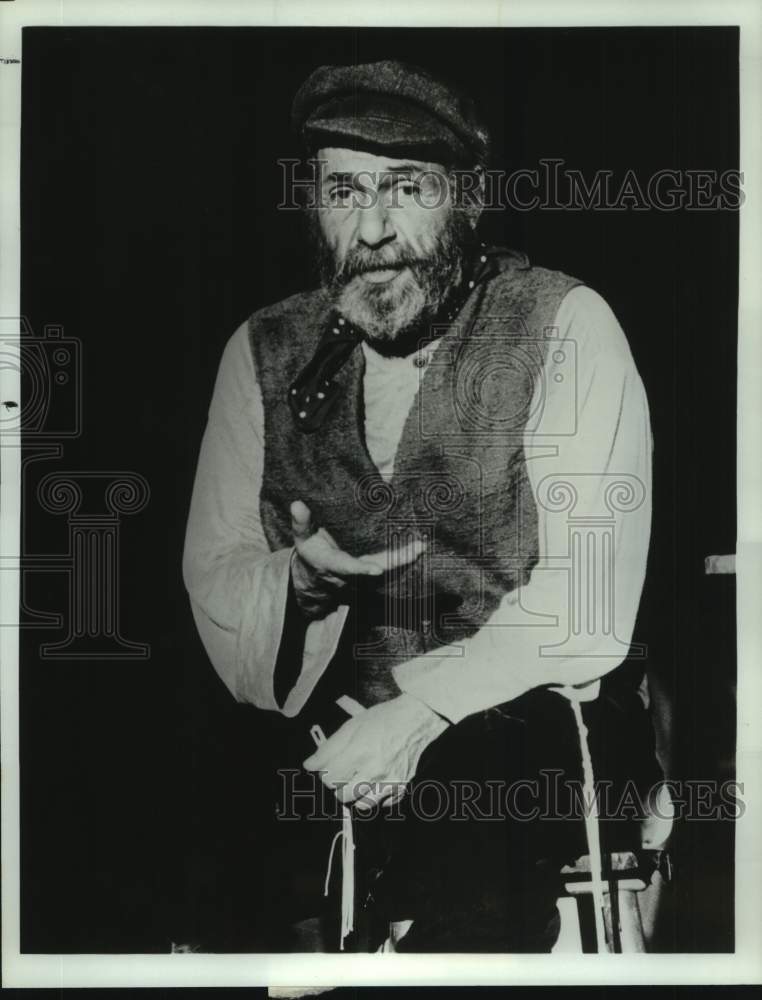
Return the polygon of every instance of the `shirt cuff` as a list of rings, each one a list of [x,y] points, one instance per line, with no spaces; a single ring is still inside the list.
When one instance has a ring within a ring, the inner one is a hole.
[[[272,552],[261,570],[261,578],[256,601],[249,603],[244,612],[239,634],[236,679],[236,696],[238,700],[251,703],[262,709],[280,711],[274,691],[275,670],[285,618],[290,578],[291,547]]]
[[[534,686],[518,673],[507,670],[499,677],[499,685],[477,682],[473,675],[472,666],[464,656],[418,656],[392,669],[393,676],[400,690],[414,697],[451,722],[456,723],[472,714],[512,700],[525,693]]]

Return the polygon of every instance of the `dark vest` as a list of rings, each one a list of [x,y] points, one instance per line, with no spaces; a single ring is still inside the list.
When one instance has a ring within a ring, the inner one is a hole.
[[[308,435],[299,430],[287,401],[288,387],[309,360],[333,312],[324,291],[302,293],[256,313],[249,322],[250,340],[264,404],[265,424],[264,476],[260,502],[262,524],[272,550],[292,545],[289,506],[296,498],[306,502],[316,523],[329,531],[341,548],[356,556],[375,553],[418,537],[427,541],[427,552],[412,565],[379,578],[361,578],[347,590],[356,674],[354,693],[366,706],[399,694],[390,669],[396,664],[474,634],[509,592],[526,581],[538,557],[537,512],[526,470],[523,436],[546,354],[556,312],[565,294],[579,282],[561,273],[530,267],[525,257],[507,251],[498,255],[496,274],[476,286],[443,336],[426,369],[399,442],[393,477],[382,477],[369,455],[364,438],[363,389],[364,355],[358,346],[336,377],[342,392],[320,431]]]

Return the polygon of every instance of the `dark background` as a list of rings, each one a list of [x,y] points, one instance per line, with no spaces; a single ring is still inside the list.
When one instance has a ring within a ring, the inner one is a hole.
[[[218,361],[228,336],[254,310],[306,286],[308,261],[298,213],[277,211],[282,179],[276,158],[300,155],[289,130],[289,101],[315,65],[392,58],[411,60],[462,85],[478,100],[493,131],[498,168],[536,167],[541,157],[560,157],[589,177],[599,168],[646,178],[656,170],[738,168],[738,35],[736,29],[516,30],[39,29],[24,31],[22,139],[22,310],[36,332],[53,323],[83,343],[83,435],[66,443],[62,459],[27,466],[23,532],[29,553],[64,553],[67,545],[66,520],[39,509],[34,488],[45,473],[69,470],[131,470],[145,477],[152,491],[147,509],[122,523],[121,626],[126,639],[151,643],[147,661],[48,661],[39,656],[40,643],[63,638],[56,630],[21,630],[22,950],[46,952],[151,952],[188,940],[217,950],[256,948],[269,902],[260,876],[267,852],[268,758],[279,720],[233,702],[208,663],[194,629],[179,571],[184,529],[197,453]],[[485,220],[485,238],[521,247],[538,263],[577,275],[606,297],[626,331],[648,392],[655,440],[655,517],[648,578],[635,638],[649,646],[648,666],[662,703],[675,706],[670,771],[676,779],[733,776],[735,652],[734,577],[705,577],[704,556],[735,551],[735,406],[738,219],[734,212],[563,212],[494,213]],[[733,949],[732,826],[705,822],[678,827],[674,848],[677,876],[662,922],[658,945],[668,950],[717,951]],[[68,594],[61,574],[28,573],[26,602],[37,611],[64,611]]]

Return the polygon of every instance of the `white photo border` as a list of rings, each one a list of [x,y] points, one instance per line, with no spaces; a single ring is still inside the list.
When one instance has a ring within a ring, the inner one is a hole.
[[[754,0],[642,0],[636,5],[626,2],[559,0],[451,0],[385,0],[384,5],[362,7],[344,0],[279,0],[271,3],[230,0],[13,0],[0,7],[0,317],[19,316],[19,196],[21,81],[21,29],[27,26],[298,26],[413,27],[740,26],[741,164],[745,202],[740,212],[740,268],[738,381],[738,538],[737,542],[738,688],[737,776],[744,789],[745,815],[736,822],[736,949],[734,954],[557,956],[554,961],[539,955],[339,955],[305,954],[42,955],[20,953],[18,659],[18,628],[0,627],[0,724],[2,737],[2,974],[5,987],[355,986],[359,985],[754,984],[762,982],[762,761],[762,502],[759,443],[762,438],[762,257],[760,253],[762,144],[762,7]],[[19,556],[20,490],[20,452],[17,443],[0,441],[0,621],[14,621],[19,604],[19,574],[10,569]],[[2,370],[0,399],[19,399],[18,372]]]

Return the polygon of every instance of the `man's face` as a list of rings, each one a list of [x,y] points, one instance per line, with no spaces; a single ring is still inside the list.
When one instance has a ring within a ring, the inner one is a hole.
[[[324,148],[317,154],[321,164],[320,202],[317,211],[321,270],[324,283],[335,293],[337,308],[373,342],[395,353],[394,342],[404,340],[403,333],[418,328],[435,315],[451,288],[461,280],[463,259],[472,235],[472,227],[464,213],[454,210],[447,175],[442,165],[415,160],[403,160],[339,148]]]

